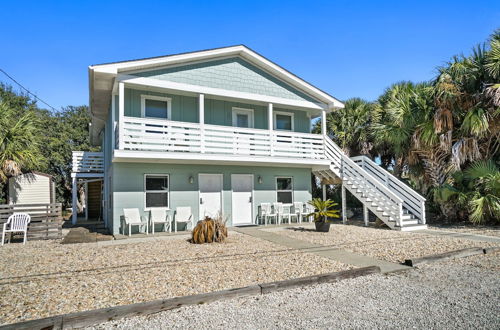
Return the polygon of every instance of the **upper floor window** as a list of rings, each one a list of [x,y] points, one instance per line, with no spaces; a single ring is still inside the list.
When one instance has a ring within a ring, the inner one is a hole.
[[[167,97],[156,96],[148,95],[141,95],[141,111],[142,117],[151,118],[167,119],[171,119],[171,99]]]
[[[252,128],[254,127],[253,113],[254,113],[253,109],[248,109],[233,107],[232,110],[232,122],[233,126],[237,127]]]
[[[283,112],[278,112],[278,111],[274,113],[274,125],[276,130],[282,130],[293,131],[294,129],[294,120],[293,113]]]

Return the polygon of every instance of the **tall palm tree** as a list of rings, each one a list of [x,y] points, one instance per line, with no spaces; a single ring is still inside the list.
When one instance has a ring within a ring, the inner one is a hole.
[[[0,181],[5,182],[9,177],[21,174],[23,170],[30,170],[36,167],[39,163],[39,151],[37,141],[38,118],[34,112],[29,110],[20,114],[5,102],[0,102]]]
[[[366,101],[360,98],[351,98],[344,103],[345,107],[336,111],[332,112],[327,115],[327,134],[343,149],[346,154],[353,156],[361,154],[368,154],[372,148],[371,136],[369,134],[369,129],[373,108],[373,104]],[[321,122],[318,121],[312,131],[317,132],[321,132]]]

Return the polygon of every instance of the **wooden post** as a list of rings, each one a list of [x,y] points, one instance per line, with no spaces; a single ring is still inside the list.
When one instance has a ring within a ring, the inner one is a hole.
[[[327,133],[326,124],[326,110],[324,109],[322,110],[321,125],[321,129],[323,137],[326,137]]]
[[[324,184],[322,184],[322,193],[323,201],[326,201],[327,197],[327,192],[326,185]]]
[[[341,188],[342,210],[342,214],[343,224],[346,224],[347,222],[346,209],[346,190],[344,185],[343,183]]]
[[[369,211],[366,205],[363,205],[364,221],[364,225],[367,226],[369,225]]]
[[[72,223],[74,226],[77,222],[77,179],[76,177],[72,177]]]
[[[124,127],[123,129],[124,122],[124,84],[123,82],[119,82],[119,119],[118,123],[119,135],[119,144],[118,149],[123,150],[124,148]]]
[[[200,143],[201,153],[205,153],[205,140],[204,121],[205,123],[204,114],[204,94],[199,94],[199,112],[200,132],[200,136],[201,140]]]
[[[274,147],[274,143],[273,130],[274,130],[273,123],[273,105],[274,104],[270,103],[268,105],[268,127],[269,131],[270,147],[270,155],[273,156],[274,154],[274,150],[273,152]]]

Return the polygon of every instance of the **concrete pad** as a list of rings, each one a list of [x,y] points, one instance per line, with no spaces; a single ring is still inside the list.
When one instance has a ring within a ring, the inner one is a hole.
[[[255,237],[266,240],[279,245],[290,248],[304,251],[305,252],[315,254],[330,259],[358,267],[379,266],[383,274],[410,269],[412,268],[401,264],[384,261],[332,247],[328,247],[307,242],[306,241],[298,240],[282,235],[275,234],[268,230],[263,230],[256,228],[234,228],[235,231]]]

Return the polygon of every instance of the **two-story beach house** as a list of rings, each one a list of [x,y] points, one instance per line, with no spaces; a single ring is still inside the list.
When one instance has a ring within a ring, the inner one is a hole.
[[[102,153],[73,152],[73,222],[77,223],[76,190],[78,184],[102,186],[102,219],[112,234],[122,232],[121,218],[124,208],[138,208],[146,218],[151,209],[164,208],[173,214],[178,206],[189,206],[196,221],[220,211],[228,218],[230,226],[256,224],[259,204],[277,202],[287,204],[310,201],[312,173],[325,185],[341,178],[343,195],[347,189],[365,204],[365,220],[370,210],[392,228],[403,230],[419,229],[425,226],[424,199],[364,155],[349,159],[328,136],[325,124],[327,113],[343,107],[343,103],[245,46],[236,46],[165,56],[89,66],[89,85],[91,121],[90,136],[92,144],[102,145]],[[311,121],[318,118],[322,122],[322,134],[311,134]]]

